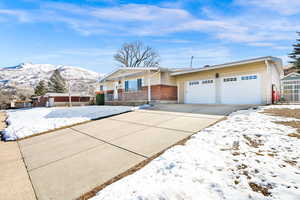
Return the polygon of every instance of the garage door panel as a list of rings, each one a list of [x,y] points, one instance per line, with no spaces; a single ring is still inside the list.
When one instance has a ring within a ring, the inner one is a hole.
[[[224,104],[260,104],[262,99],[261,96],[261,82],[260,75],[258,74],[250,74],[248,75],[244,75],[227,77],[223,77],[221,83],[221,103]]]
[[[187,81],[185,85],[186,90],[185,91],[185,103],[192,104],[211,104],[215,103],[215,80],[211,79],[206,79],[202,80],[199,80]]]

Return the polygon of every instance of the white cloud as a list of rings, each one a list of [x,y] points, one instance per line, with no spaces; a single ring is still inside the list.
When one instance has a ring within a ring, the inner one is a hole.
[[[13,15],[17,17],[21,22],[33,21],[40,22],[63,23],[84,35],[101,34],[119,35],[140,36],[164,36],[175,33],[182,32],[198,32],[207,34],[221,40],[246,44],[257,46],[268,43],[272,43],[283,40],[289,40],[294,37],[293,33],[300,29],[299,20],[276,16],[271,16],[257,13],[245,12],[231,16],[216,15],[213,9],[205,8],[202,11],[206,17],[202,18],[194,16],[186,10],[179,8],[169,8],[152,5],[130,4],[103,8],[87,6],[80,6],[68,3],[45,2],[47,3],[41,3],[40,9],[34,10],[0,10],[0,14]],[[252,4],[256,0],[251,0]],[[267,3],[272,0],[266,0]]]
[[[58,51],[59,54],[68,55],[86,56],[92,56],[90,57],[97,56],[110,56],[112,58],[114,54],[115,54],[117,50],[112,48],[108,49],[108,48],[99,49],[101,48],[81,48],[79,49],[66,49]]]
[[[226,62],[231,61],[232,58],[231,53],[229,49],[225,47],[204,47],[200,46],[202,47],[184,47],[173,49],[163,49],[161,55],[161,65],[165,67],[189,67],[190,63],[190,60],[191,56],[194,56],[193,65],[195,67],[201,67],[208,64],[212,65],[214,64],[218,64]]]
[[[185,20],[191,17],[191,15],[186,11],[181,9],[171,8],[162,8],[157,6],[147,5],[129,4],[127,5],[122,5],[124,6],[110,8],[96,9],[91,11],[91,15],[102,19],[104,18],[109,20],[126,21],[131,21],[152,22],[158,20],[164,20],[168,21],[176,19],[177,20]]]
[[[269,47],[276,50],[289,50],[292,48],[289,46],[285,46],[279,45],[275,43],[261,42],[252,42],[254,43],[249,43],[250,46],[261,47]]]
[[[223,26],[219,29],[215,29],[215,36],[223,40],[231,41],[241,43],[251,44],[256,43],[269,43],[284,40],[290,40],[295,37],[294,35],[297,30],[300,30],[300,24],[298,23],[299,19],[293,19],[284,17],[265,15],[265,13],[244,12],[236,16],[225,16],[216,14],[211,10],[206,7],[205,12],[210,19],[220,23],[223,22]]]
[[[288,65],[290,60],[290,58],[286,55],[282,56],[277,56],[277,57],[281,58],[284,66]]]
[[[22,61],[26,61],[36,63],[49,63],[57,65],[62,64],[67,65],[71,65],[84,67],[101,73],[110,71],[109,67],[113,67],[118,65],[114,63],[113,56],[117,49],[109,48],[102,49],[98,48],[79,48],[77,49],[63,49],[50,52],[38,53],[29,53],[25,56],[18,59]]]
[[[0,16],[4,17],[6,16],[10,16],[15,17],[21,22],[29,22],[30,20],[28,13],[29,12],[27,12],[23,10],[16,10],[4,9],[0,9]]]
[[[166,43],[172,43],[183,44],[190,43],[194,42],[192,40],[178,39],[156,39],[152,40],[153,42]]]
[[[268,9],[272,10],[284,15],[292,15],[300,13],[300,1],[298,0],[236,0],[236,3],[240,5],[247,6],[251,5],[257,7],[264,8],[266,12]]]
[[[249,43],[250,46],[265,47],[272,47],[275,45],[273,43],[263,42],[252,42],[254,43]]]

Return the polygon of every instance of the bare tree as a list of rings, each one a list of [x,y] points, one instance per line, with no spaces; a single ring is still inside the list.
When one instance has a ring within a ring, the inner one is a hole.
[[[145,46],[142,42],[138,41],[135,42],[123,44],[122,48],[118,50],[117,54],[114,55],[114,59],[119,62],[120,62],[122,67],[129,67],[133,68],[140,67],[155,67],[159,66],[159,56],[157,52],[151,47],[149,46]]]

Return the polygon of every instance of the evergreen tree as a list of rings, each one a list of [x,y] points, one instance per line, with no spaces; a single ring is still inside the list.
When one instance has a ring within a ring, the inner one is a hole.
[[[36,96],[41,96],[47,93],[47,88],[44,80],[40,80],[42,81],[39,81],[38,85],[35,87],[34,92]]]
[[[63,93],[67,92],[66,84],[65,81],[61,75],[59,71],[59,70],[56,69],[53,73],[51,77],[50,76],[49,85],[48,83],[49,90],[50,92]]]
[[[299,69],[300,69],[300,39],[295,40],[298,42],[292,46],[294,47],[292,54],[291,52],[289,55],[289,57],[293,60],[289,62],[294,65],[293,66],[293,67]],[[299,36],[300,38],[300,32],[297,32],[297,33]]]

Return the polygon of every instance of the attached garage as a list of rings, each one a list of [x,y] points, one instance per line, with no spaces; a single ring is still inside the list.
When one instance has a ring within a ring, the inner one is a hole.
[[[271,104],[273,101],[272,96],[274,88],[280,88],[280,78],[283,74],[282,63],[281,59],[273,57],[262,57],[253,59],[245,60],[200,68],[185,70],[178,72],[174,72],[170,75],[176,78],[178,92],[178,103],[197,104]]]
[[[248,74],[250,75],[231,76],[222,78],[221,83],[221,90],[220,88],[221,93],[220,97],[222,105],[223,104],[261,104],[262,102],[260,75],[258,74]]]
[[[188,104],[210,104],[215,103],[216,100],[214,99],[216,98],[215,91],[215,83],[213,79],[205,79],[201,80],[197,80],[187,81],[185,84],[185,88],[186,88],[185,92],[186,92],[185,96],[185,100],[184,102]]]

